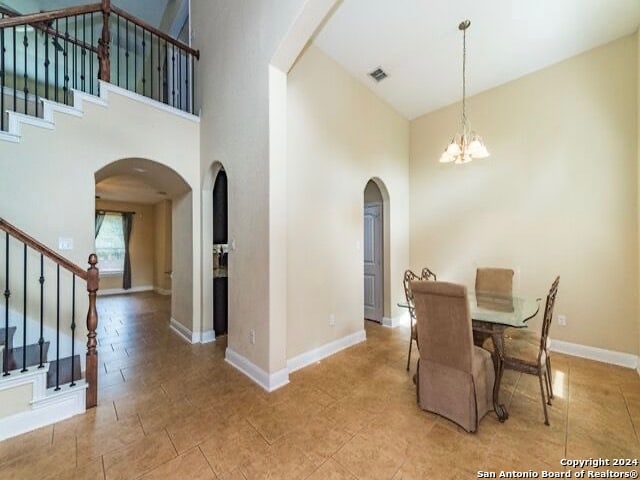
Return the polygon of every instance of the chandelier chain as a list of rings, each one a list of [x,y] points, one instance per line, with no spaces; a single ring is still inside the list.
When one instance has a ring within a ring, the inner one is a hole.
[[[466,134],[467,127],[466,106],[466,27],[463,31],[463,75],[462,98],[462,106],[463,134]]]

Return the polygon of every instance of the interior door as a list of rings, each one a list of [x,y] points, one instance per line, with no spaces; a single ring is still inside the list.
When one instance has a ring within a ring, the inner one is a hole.
[[[383,239],[382,204],[366,204],[364,210],[364,240],[363,244],[364,264],[364,318],[381,323],[383,315],[383,274],[382,265]]]

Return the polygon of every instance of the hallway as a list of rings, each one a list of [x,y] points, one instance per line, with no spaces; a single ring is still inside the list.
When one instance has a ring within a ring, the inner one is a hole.
[[[640,379],[635,371],[559,355],[553,355],[555,401],[550,410],[551,427],[543,425],[537,378],[507,371],[503,384],[503,400],[509,407],[511,418],[501,425],[492,412],[482,421],[478,434],[467,434],[448,421],[418,409],[411,372],[405,372],[408,329],[391,330],[366,321],[367,341],[291,375],[291,384],[269,395],[224,361],[224,341],[203,345],[189,345],[169,329],[169,297],[145,293],[99,298],[100,325],[98,330],[100,363],[98,407],[70,420],[0,443],[0,479],[76,479],[80,478],[209,479],[234,480],[267,478],[280,479],[383,479],[474,478],[478,470],[510,469],[560,470],[560,458],[637,457],[640,450]]]

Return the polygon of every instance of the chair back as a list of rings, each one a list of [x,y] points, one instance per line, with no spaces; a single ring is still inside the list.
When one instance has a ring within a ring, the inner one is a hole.
[[[424,280],[429,280],[436,281],[437,277],[435,273],[431,271],[428,267],[424,267],[422,270],[421,275],[421,279]]]
[[[486,294],[500,296],[511,297],[512,295],[514,271],[512,269],[496,268],[478,268],[476,272],[475,287],[476,294]]]
[[[547,346],[548,336],[553,316],[553,312],[559,284],[560,278],[558,275],[554,281],[547,296],[544,315],[542,324],[542,328],[540,342],[540,350],[538,360],[539,361],[542,354],[547,351]]]
[[[472,364],[473,346],[472,327],[467,296],[467,289],[463,286],[446,282],[430,281],[411,281],[411,287],[417,320],[418,342],[421,359],[443,365],[472,374]]]
[[[414,304],[414,301],[411,289],[411,282],[413,281],[420,280],[420,277],[411,270],[407,269],[404,274],[403,283],[405,294],[405,296],[409,311],[412,322],[416,319]]]

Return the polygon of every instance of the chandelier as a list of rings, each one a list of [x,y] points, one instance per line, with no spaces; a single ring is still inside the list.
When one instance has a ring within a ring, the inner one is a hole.
[[[468,123],[466,113],[466,31],[470,25],[470,20],[465,20],[459,24],[459,28],[463,33],[463,56],[462,109],[461,130],[455,134],[451,141],[442,154],[439,161],[442,163],[449,163],[462,164],[470,162],[474,159],[485,158],[490,155],[480,136],[471,130]]]

